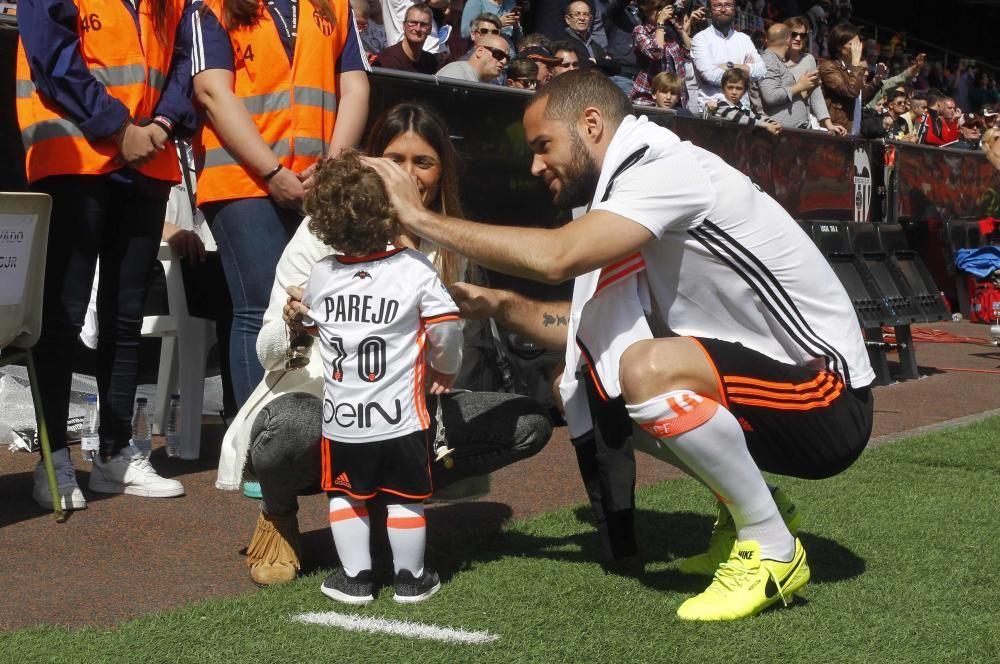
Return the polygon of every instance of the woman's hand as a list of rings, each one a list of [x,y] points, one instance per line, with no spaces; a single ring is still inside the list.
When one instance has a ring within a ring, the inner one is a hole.
[[[657,24],[663,24],[669,22],[673,19],[675,11],[673,5],[667,5],[667,6],[658,11],[655,16],[655,20]]]
[[[301,301],[304,295],[304,288],[297,286],[289,286],[285,288],[288,295],[286,303],[283,309],[283,318],[294,336],[302,332],[304,328],[302,323],[303,319],[309,315],[309,308]]]
[[[860,64],[863,49],[863,45],[859,37],[856,37],[849,42],[848,46],[850,50],[851,60],[851,65],[856,66]]]
[[[192,264],[205,261],[205,249],[201,238],[193,231],[183,229],[172,223],[166,221],[161,237],[181,259],[186,259]]]
[[[294,210],[301,210],[305,190],[302,183],[294,172],[286,168],[283,168],[267,182],[268,189],[271,196],[279,206]]]
[[[432,368],[428,367],[427,379],[429,392],[434,395],[439,395],[450,392],[456,378],[456,374],[444,374],[437,371]]]
[[[692,34],[693,28],[696,24],[704,20],[705,16],[705,11],[704,7],[700,7],[683,18],[683,31],[689,36]]]

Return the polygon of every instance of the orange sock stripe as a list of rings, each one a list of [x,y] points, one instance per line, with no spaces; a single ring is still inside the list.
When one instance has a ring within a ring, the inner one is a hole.
[[[673,417],[664,418],[653,422],[641,423],[639,426],[654,436],[659,438],[676,436],[692,430],[700,426],[713,417],[719,407],[718,403],[710,399],[704,399],[701,403],[697,403],[693,409]]]
[[[413,529],[426,527],[426,519],[422,516],[418,516],[414,517],[391,517],[387,518],[387,528],[404,529]]]
[[[329,522],[334,523],[345,520],[356,518],[367,518],[369,514],[366,506],[353,506],[332,511],[329,514]]]

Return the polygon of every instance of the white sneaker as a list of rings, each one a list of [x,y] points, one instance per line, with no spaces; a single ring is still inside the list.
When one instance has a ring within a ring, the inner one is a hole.
[[[177,480],[160,477],[149,462],[131,443],[117,455],[105,462],[98,459],[94,462],[90,477],[89,486],[90,490],[102,493],[120,493],[148,497],[172,497],[184,495],[183,485]]]
[[[52,457],[62,509],[67,510],[78,510],[87,508],[85,499],[76,481],[75,470],[67,447],[53,451]],[[33,498],[41,507],[47,510],[53,510],[53,501],[44,465],[40,460],[34,469],[33,480]]]

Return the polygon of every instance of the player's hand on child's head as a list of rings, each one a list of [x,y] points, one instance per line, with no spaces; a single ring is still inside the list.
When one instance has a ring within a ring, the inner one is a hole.
[[[383,179],[392,205],[395,209],[402,224],[407,227],[409,219],[408,214],[420,211],[424,207],[416,178],[398,164],[387,158],[377,158],[362,156],[361,160],[363,164],[373,169]]]
[[[428,368],[428,391],[434,395],[438,395],[450,392],[456,378],[456,374],[446,374],[438,372],[432,368]]]

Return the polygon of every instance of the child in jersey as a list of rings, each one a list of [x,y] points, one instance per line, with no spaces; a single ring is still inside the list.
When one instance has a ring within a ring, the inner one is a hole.
[[[310,231],[337,252],[314,265],[302,302],[311,310],[305,328],[317,335],[325,373],[322,453],[322,485],[329,498],[329,519],[341,566],[322,583],[321,591],[336,601],[360,605],[374,599],[367,500],[382,492],[388,504],[387,531],[393,556],[395,601],[403,603],[421,602],[441,588],[438,574],[424,565],[425,521],[422,501],[431,495],[429,417],[425,402],[425,389],[436,395],[449,390],[461,364],[462,335],[458,309],[429,260],[420,252],[391,245],[400,228],[381,179],[352,152],[318,166],[314,188],[304,200]]]

